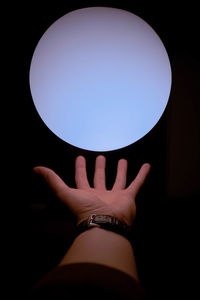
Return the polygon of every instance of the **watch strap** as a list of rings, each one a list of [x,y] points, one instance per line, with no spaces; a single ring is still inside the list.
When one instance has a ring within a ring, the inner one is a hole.
[[[76,236],[77,236],[81,233],[92,228],[97,227],[112,231],[122,235],[127,238],[130,239],[134,237],[130,234],[132,233],[131,226],[128,225],[124,222],[115,217],[108,215],[100,215],[92,214],[85,220],[78,224],[76,232]]]

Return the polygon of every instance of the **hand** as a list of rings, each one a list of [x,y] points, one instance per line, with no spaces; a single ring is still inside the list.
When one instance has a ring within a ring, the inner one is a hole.
[[[126,189],[126,177],[128,164],[126,159],[120,159],[118,162],[117,173],[115,182],[111,190],[107,190],[106,185],[105,172],[106,158],[100,154],[96,159],[94,178],[94,188],[90,187],[87,177],[86,166],[86,162],[84,156],[77,156],[75,163],[75,180],[77,189],[71,188],[52,170],[48,168],[39,166],[34,168],[35,172],[43,176],[47,183],[61,201],[65,203],[75,216],[78,224],[87,218],[91,214],[104,214],[113,216],[125,222],[131,226],[136,216],[136,210],[135,199],[147,176],[150,170],[150,165],[147,163],[143,164],[136,177]]]

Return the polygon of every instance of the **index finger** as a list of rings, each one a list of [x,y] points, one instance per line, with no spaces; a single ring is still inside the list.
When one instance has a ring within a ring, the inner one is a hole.
[[[75,179],[76,185],[78,189],[85,189],[90,188],[90,187],[87,176],[86,167],[86,162],[84,157],[83,156],[79,156],[76,158],[75,165]]]

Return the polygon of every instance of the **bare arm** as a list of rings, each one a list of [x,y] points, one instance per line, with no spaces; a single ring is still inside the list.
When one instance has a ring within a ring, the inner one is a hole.
[[[132,246],[128,240],[124,237],[116,233],[106,230],[99,228],[94,228],[84,232],[77,237],[69,249],[60,263],[61,266],[72,263],[94,263],[103,265],[114,268],[126,273],[131,276],[139,282],[136,265],[135,259]]]

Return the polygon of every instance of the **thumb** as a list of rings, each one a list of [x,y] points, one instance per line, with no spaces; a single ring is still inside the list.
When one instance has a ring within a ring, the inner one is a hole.
[[[70,189],[60,177],[52,170],[46,167],[40,166],[36,166],[38,167],[34,167],[33,170],[35,173],[41,175],[45,180],[49,186],[58,197],[63,193],[63,191],[67,192],[68,189]]]

